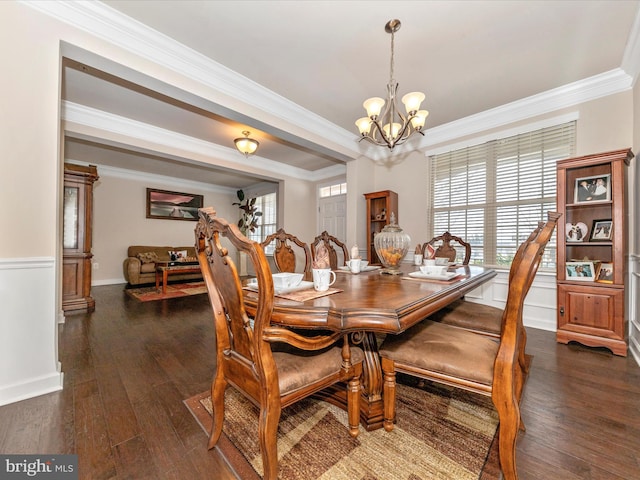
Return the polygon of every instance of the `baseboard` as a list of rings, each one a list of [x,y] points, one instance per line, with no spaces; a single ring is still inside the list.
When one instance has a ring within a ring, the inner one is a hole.
[[[128,282],[122,277],[120,278],[108,279],[97,280],[93,280],[91,284],[92,287],[95,286],[111,285],[116,284],[125,284]]]
[[[0,406],[5,405],[38,396],[62,390],[63,388],[63,372],[55,372],[55,373],[16,384],[7,386],[0,389]]]

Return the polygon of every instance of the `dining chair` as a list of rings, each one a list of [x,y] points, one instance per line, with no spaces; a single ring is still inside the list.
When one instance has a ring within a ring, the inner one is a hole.
[[[549,219],[535,239],[526,245],[519,262],[512,264],[507,301],[502,317],[501,342],[465,330],[429,320],[425,320],[400,335],[387,335],[379,350],[383,375],[383,393],[384,429],[391,431],[395,420],[396,372],[400,372],[423,379],[459,388],[491,397],[499,417],[499,453],[501,469],[506,480],[517,480],[515,449],[518,431],[523,428],[519,405],[527,373],[517,367],[524,330],[522,322],[523,305],[526,294],[535,276],[545,248],[561,214],[551,212]]]
[[[448,258],[450,262],[456,262],[459,255],[458,250],[462,250],[461,258],[462,258],[461,264],[466,265],[469,263],[471,255],[471,245],[458,236],[451,235],[447,230],[444,234],[434,237],[430,241],[423,244],[422,249],[423,257],[428,258],[427,252],[428,248],[428,244],[435,248],[435,257],[441,257]],[[459,246],[451,245],[452,241]]]
[[[503,309],[488,305],[467,301],[463,297],[429,316],[430,321],[431,320],[458,327],[484,335],[499,339],[501,331]],[[520,245],[515,254],[511,263],[520,261],[522,254],[529,243],[536,238],[545,224],[545,222],[539,222],[537,227],[533,230],[527,239]]]
[[[344,266],[349,259],[348,249],[347,249],[346,245],[335,237],[331,235],[325,230],[320,235],[316,236],[311,245],[312,260],[315,260],[317,249],[322,242],[329,252],[330,268],[335,271],[339,266]],[[342,250],[342,261],[340,264],[338,257],[338,252],[336,252],[336,247]]]
[[[237,225],[217,216],[213,207],[199,209],[199,220],[195,230],[197,253],[212,309],[216,340],[216,369],[211,388],[213,419],[208,448],[213,448],[221,436],[223,428],[225,391],[228,385],[239,391],[260,409],[257,431],[263,463],[264,479],[275,480],[278,472],[277,431],[282,409],[327,387],[345,382],[349,433],[353,438],[359,434],[359,417],[360,379],[364,354],[360,348],[350,346],[348,336],[342,332],[328,330],[314,331],[315,335],[303,336],[291,330],[272,323],[274,288],[270,269],[262,246],[242,235]],[[256,314],[250,318],[245,307],[242,285],[237,268],[228,248],[229,244],[247,255],[254,268],[258,285]]]
[[[297,260],[304,258],[304,268],[302,271],[305,275],[306,280],[311,280],[311,272],[312,260],[310,248],[307,243],[301,241],[294,235],[287,233],[282,227],[274,233],[266,237],[264,241],[260,243],[261,247],[265,250],[271,243],[275,242],[275,245],[273,257],[275,266],[278,272],[300,272],[297,268]],[[292,247],[292,244],[298,247],[295,251]]]

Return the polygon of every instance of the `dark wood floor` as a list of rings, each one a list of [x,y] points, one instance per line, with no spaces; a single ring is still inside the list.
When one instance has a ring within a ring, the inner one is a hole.
[[[141,303],[125,295],[122,285],[93,287],[97,310],[93,314],[68,316],[65,324],[60,326],[60,357],[64,373],[63,391],[0,407],[0,453],[78,453],[81,479],[235,479],[216,451],[206,450],[207,438],[183,404],[183,400],[208,389],[214,366],[214,335],[206,295],[156,302]],[[613,356],[606,350],[556,344],[553,333],[529,329],[528,351],[534,358],[522,405],[527,430],[519,439],[517,457],[520,480],[558,480],[587,479],[627,480],[640,478],[640,369],[632,359]]]

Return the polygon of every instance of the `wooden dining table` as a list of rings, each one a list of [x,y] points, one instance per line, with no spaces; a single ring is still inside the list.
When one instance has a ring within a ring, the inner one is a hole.
[[[352,341],[363,349],[365,356],[363,369],[361,405],[361,423],[368,430],[373,430],[381,427],[383,418],[382,391],[383,381],[377,347],[386,334],[399,334],[449,304],[488,281],[497,274],[494,270],[478,266],[451,266],[448,271],[457,272],[457,276],[449,280],[418,279],[410,277],[409,273],[418,271],[418,267],[403,264],[400,275],[389,275],[377,270],[355,274],[344,271],[336,271],[337,278],[331,289],[333,293],[301,302],[276,296],[272,322],[295,328],[327,329],[350,334]],[[320,397],[344,407],[346,403],[344,389],[333,388],[321,393]],[[249,313],[255,311],[257,296],[253,291],[245,290],[245,305]]]

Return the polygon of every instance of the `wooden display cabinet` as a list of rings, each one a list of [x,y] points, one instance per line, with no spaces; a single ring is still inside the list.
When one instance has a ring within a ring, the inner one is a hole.
[[[397,193],[389,190],[369,193],[364,194],[367,204],[367,230],[367,259],[371,265],[381,264],[374,247],[374,237],[390,222],[391,213],[395,214],[396,223],[399,223],[398,212],[398,197]]]
[[[65,164],[64,173],[63,230],[62,310],[66,313],[73,313],[89,312],[95,310],[95,302],[91,295],[91,261],[93,256],[91,252],[92,240],[93,184],[98,178],[96,166],[84,166],[72,164]]]
[[[626,212],[627,200],[625,191],[626,169],[634,155],[630,149],[620,150],[559,161],[557,165],[557,209],[565,216],[558,222],[557,287],[557,341],[561,343],[576,341],[587,346],[608,348],[616,355],[627,356],[625,309],[625,289],[627,246]]]

